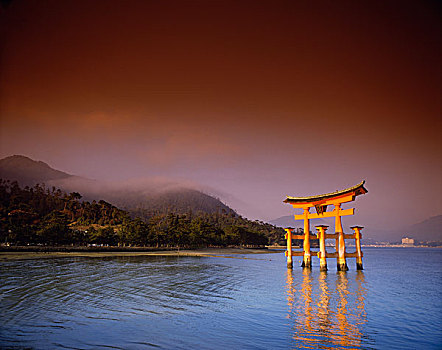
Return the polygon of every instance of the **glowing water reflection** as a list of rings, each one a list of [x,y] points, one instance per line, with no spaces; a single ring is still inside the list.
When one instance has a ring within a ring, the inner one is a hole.
[[[108,348],[131,349],[198,349],[219,350],[232,349],[281,350],[302,348],[319,349],[369,349],[374,350],[441,349],[442,339],[441,319],[442,311],[442,249],[406,248],[366,249],[365,271],[336,272],[334,266],[326,273],[320,272],[317,265],[311,270],[294,269],[286,271],[284,254],[243,255],[232,258],[163,257],[68,258],[2,261],[0,265],[0,349],[101,349]]]
[[[308,269],[303,269],[301,278],[291,270],[287,270],[287,296],[288,312],[287,316],[291,323],[293,344],[294,348],[321,349],[338,348],[358,349],[362,347],[363,335],[362,327],[366,322],[365,303],[366,291],[363,271],[358,271],[356,275],[349,276],[346,272],[329,273],[321,272],[317,275]]]

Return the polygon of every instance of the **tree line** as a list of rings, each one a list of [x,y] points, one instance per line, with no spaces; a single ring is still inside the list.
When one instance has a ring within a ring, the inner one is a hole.
[[[234,246],[262,246],[274,243],[284,243],[284,230],[264,222],[247,220],[234,212],[223,209],[217,212],[207,213],[203,211],[179,213],[169,210],[152,215],[122,210],[103,200],[89,202],[82,200],[82,196],[79,192],[66,193],[54,187],[46,188],[44,184],[38,184],[33,187],[20,187],[18,183],[0,179],[0,243],[11,245],[74,245],[78,246],[91,245],[126,246],[170,247],[190,248],[215,246],[219,247]]]

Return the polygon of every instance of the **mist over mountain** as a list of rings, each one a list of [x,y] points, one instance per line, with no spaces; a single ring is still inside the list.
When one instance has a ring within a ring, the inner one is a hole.
[[[143,217],[165,212],[186,213],[190,211],[212,213],[221,211],[230,212],[235,212],[218,199],[197,189],[194,184],[174,181],[169,179],[159,178],[133,180],[120,182],[100,181],[72,175],[52,168],[47,164],[41,161],[36,161],[21,155],[15,155],[0,160],[0,178],[16,181],[22,186],[32,186],[38,183],[44,184],[49,188],[53,186],[67,192],[79,192],[85,200],[89,201],[102,199],[124,209]]]
[[[47,164],[22,155],[14,155],[0,160],[0,178],[16,181],[22,186],[33,186],[38,183],[44,183],[49,189],[53,186],[67,192],[79,192],[85,200],[89,201],[102,199],[120,208],[125,209],[138,216],[148,217],[158,213],[173,212],[177,213],[200,212],[211,213],[224,211],[228,213],[235,211],[213,196],[200,190],[196,184],[188,182],[180,182],[165,178],[156,178],[132,180],[118,182],[100,181],[72,175],[52,168]],[[367,226],[363,231],[363,239],[381,242],[398,242],[403,237],[411,237],[418,241],[442,241],[442,214],[412,225],[398,228],[378,228]],[[269,221],[271,224],[280,227],[303,227],[302,221],[295,221],[293,215],[288,215]],[[332,229],[334,225],[334,218],[314,219],[310,223],[312,232],[315,225],[329,225]],[[343,227],[347,231],[352,231],[348,228]]]

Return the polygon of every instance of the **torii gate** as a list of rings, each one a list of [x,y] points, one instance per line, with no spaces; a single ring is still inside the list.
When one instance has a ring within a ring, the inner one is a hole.
[[[302,267],[306,267],[311,268],[311,262],[310,239],[314,239],[319,238],[320,244],[320,250],[317,254],[320,259],[321,270],[327,270],[326,257],[337,258],[337,267],[338,271],[347,270],[346,257],[357,257],[357,269],[362,270],[361,234],[360,230],[364,227],[358,226],[350,227],[354,230],[354,234],[348,235],[344,234],[341,221],[341,216],[350,215],[354,215],[354,208],[345,210],[341,209],[341,204],[344,203],[354,201],[357,196],[369,192],[364,188],[365,180],[357,185],[347,189],[326,194],[307,197],[292,197],[288,196],[283,202],[291,204],[295,209],[303,209],[303,214],[294,216],[296,220],[304,219],[304,234],[300,235],[292,235],[293,229],[286,228],[287,249],[286,253],[287,259],[287,268],[293,268],[292,256],[303,256]],[[335,217],[335,234],[325,234],[328,226],[322,225],[316,226],[318,233],[318,237],[309,234],[310,230],[309,220],[317,218],[326,218],[329,217]],[[325,247],[325,239],[332,238],[336,239],[336,253],[327,253]],[[345,239],[355,239],[356,249],[356,253],[346,253],[345,248]],[[303,239],[303,251],[292,251],[291,239]],[[327,211],[328,205],[334,205],[333,211]],[[309,213],[311,207],[315,207],[317,213]]]

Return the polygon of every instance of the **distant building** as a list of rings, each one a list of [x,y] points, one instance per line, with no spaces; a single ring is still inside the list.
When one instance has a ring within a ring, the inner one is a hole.
[[[415,244],[415,243],[414,239],[405,237],[406,238],[402,238],[402,245],[406,245],[411,246]]]

